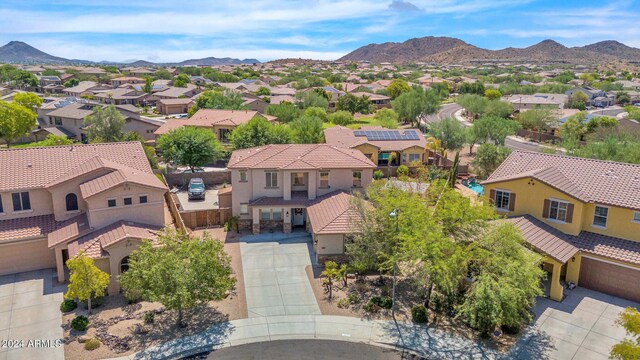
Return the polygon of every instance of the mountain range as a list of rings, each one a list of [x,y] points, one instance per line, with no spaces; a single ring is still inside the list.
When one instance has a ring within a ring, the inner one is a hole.
[[[156,63],[140,60],[130,63],[122,63],[110,61],[92,62],[87,60],[69,59],[53,56],[37,49],[21,41],[11,41],[0,48],[0,63],[25,64],[45,64],[60,65],[83,64],[106,64],[125,65],[138,67],[161,66],[186,66],[203,65],[207,66],[216,65],[230,65],[259,63],[258,59],[246,59],[242,60],[228,57],[222,58],[210,57],[199,59],[191,59],[175,63]]]
[[[422,62],[440,64],[457,64],[477,62],[538,62],[584,64],[605,63],[640,63],[640,49],[634,48],[613,40],[604,41],[580,47],[567,47],[553,40],[546,40],[525,48],[515,48],[511,47],[500,50],[490,50],[477,47],[456,38],[427,36],[427,37],[410,39],[402,43],[390,42],[379,44],[370,44],[359,48],[340,58],[341,61],[361,61],[399,63]]]

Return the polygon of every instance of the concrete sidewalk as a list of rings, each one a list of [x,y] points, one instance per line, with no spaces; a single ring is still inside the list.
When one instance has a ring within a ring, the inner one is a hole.
[[[236,320],[216,325],[202,333],[168,342],[128,356],[117,358],[117,360],[150,359],[177,359],[187,356],[225,347],[257,342],[288,339],[317,339],[356,342],[379,346],[402,349],[402,342],[398,336],[398,328],[393,321],[368,320],[350,317],[319,315],[286,315],[280,316],[261,317]],[[473,341],[433,328],[411,324],[399,324],[406,349],[430,359],[499,359],[500,354]]]

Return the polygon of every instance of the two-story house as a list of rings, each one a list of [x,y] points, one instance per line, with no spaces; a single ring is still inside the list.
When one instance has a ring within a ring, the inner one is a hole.
[[[266,230],[281,230],[286,233],[297,227],[305,229],[312,234],[317,255],[337,255],[343,253],[345,236],[349,234],[350,217],[356,216],[351,209],[351,191],[360,191],[371,182],[375,165],[358,150],[340,148],[326,144],[285,144],[281,145],[268,145],[233,151],[227,167],[231,170],[232,190],[232,211],[234,216],[239,216],[242,225],[256,233]]]
[[[142,239],[155,239],[157,231],[161,230],[165,224],[166,208],[163,197],[168,188],[153,174],[140,142],[114,143],[0,150],[0,249],[0,275],[49,268],[56,268],[59,283],[65,281],[65,261],[82,252],[94,258],[98,267],[111,275],[109,293],[117,292],[119,288],[116,278],[128,267],[127,257]]]
[[[525,240],[537,251],[546,256],[544,268],[551,274],[550,297],[559,301],[563,299],[563,282],[572,282],[581,286],[640,302],[640,165],[522,151],[514,151],[483,184],[485,188],[485,194],[494,205],[497,212],[504,215],[521,229]]]

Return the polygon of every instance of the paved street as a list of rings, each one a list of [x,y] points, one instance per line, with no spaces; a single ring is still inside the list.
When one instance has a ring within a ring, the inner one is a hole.
[[[0,276],[0,360],[13,360],[64,359],[64,352],[62,343],[63,331],[61,327],[62,317],[59,307],[66,287],[55,284],[53,269],[42,270],[11,275]],[[58,343],[36,344],[36,340],[46,340],[59,341]],[[10,343],[3,342],[10,339]]]
[[[242,261],[249,317],[281,315],[293,315],[320,314],[320,310],[304,268],[311,264],[312,249],[310,236],[304,232],[295,232],[291,234],[269,233],[241,237],[241,247]]]

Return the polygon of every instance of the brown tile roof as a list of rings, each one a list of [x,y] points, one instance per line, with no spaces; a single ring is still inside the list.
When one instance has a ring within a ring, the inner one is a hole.
[[[92,115],[94,111],[93,108],[99,105],[76,102],[77,103],[72,103],[61,108],[59,108],[48,113],[47,116],[52,117],[57,117],[75,119],[84,119],[88,116]]]
[[[0,243],[9,242],[34,238],[42,237],[55,230],[61,226],[62,222],[56,222],[53,214],[49,215],[45,215],[5,220],[0,220]]]
[[[422,148],[426,148],[426,139],[418,132],[419,136],[419,140],[368,140],[366,136],[354,136],[354,130],[341,126],[335,126],[324,130],[325,138],[326,143],[332,145],[340,147],[352,148],[364,144],[369,144],[379,148],[382,151],[401,151],[416,146]],[[361,130],[390,130],[380,127],[362,127]],[[397,130],[402,133],[404,130]]]
[[[587,253],[609,258],[616,260],[633,264],[640,265],[640,242],[632,241],[594,233],[583,231],[577,237],[573,237],[573,244],[578,247],[582,251]]]
[[[89,223],[85,212],[65,221],[60,224],[57,230],[52,231],[48,235],[48,247],[51,248],[55,246],[78,237],[90,231]]]
[[[157,100],[157,102],[162,104],[169,105],[174,105],[187,104],[194,103],[194,100],[190,98],[178,98],[176,99],[161,99]]]
[[[94,158],[99,157],[111,163],[115,163],[147,173],[153,173],[140,143],[135,142],[59,146],[35,148],[0,150],[0,191],[6,191],[24,189],[43,188],[66,175],[71,176],[78,167],[83,166],[89,168],[93,165],[85,163]]]
[[[87,256],[94,258],[104,257],[108,255],[108,247],[128,239],[148,239],[153,241],[157,241],[157,233],[162,229],[161,227],[153,226],[131,222],[119,221],[115,223],[86,235],[69,243],[68,248],[70,257],[76,256],[80,251],[84,251]]]
[[[185,119],[172,119],[165,122],[160,128],[155,131],[155,134],[159,135],[164,134],[173,129],[184,126],[210,127],[217,126],[237,126],[248,122],[256,116],[260,115],[257,111],[243,110],[229,110],[207,109],[199,109],[191,118]]]
[[[521,151],[514,151],[494,172],[483,184],[487,184],[523,178],[534,178],[555,188],[581,201],[636,209],[640,209],[640,165],[558,155]]]
[[[540,221],[529,215],[511,218],[503,220],[514,224],[521,230],[524,240],[538,251],[564,264],[578,252],[578,248],[571,243],[572,237]]]
[[[345,234],[352,231],[352,224],[360,218],[352,203],[353,195],[343,191],[338,191],[323,196],[316,199],[312,204],[307,207],[307,213],[311,222],[312,232],[315,234]]]
[[[122,184],[127,183],[132,183],[148,187],[160,189],[167,189],[166,185],[159,180],[153,173],[146,172],[124,166],[120,166],[117,170],[89,181],[85,182],[80,185],[80,190],[83,197],[85,199]]]
[[[233,151],[227,167],[233,169],[249,168],[254,169],[289,169],[293,170],[304,169],[338,169],[342,168],[353,169],[377,168],[372,162],[359,151],[337,147],[326,144],[280,144],[276,145],[268,145]]]

